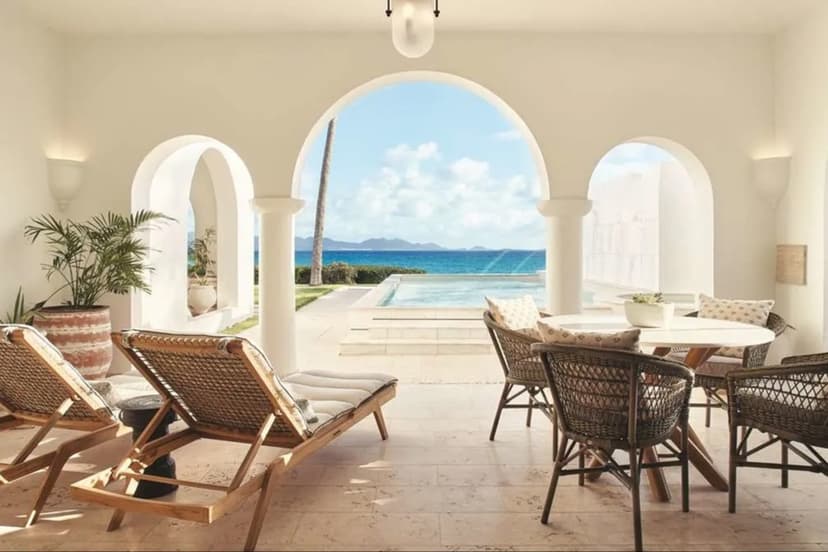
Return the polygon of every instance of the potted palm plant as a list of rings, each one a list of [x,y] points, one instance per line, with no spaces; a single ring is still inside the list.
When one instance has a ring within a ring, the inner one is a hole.
[[[631,325],[639,327],[648,327],[665,328],[669,326],[674,314],[675,304],[665,302],[662,293],[639,293],[633,295],[631,299],[626,301],[624,305],[626,319]]]
[[[217,290],[215,272],[216,261],[214,260],[212,251],[216,241],[216,232],[214,228],[210,227],[205,230],[203,235],[194,239],[189,248],[188,254],[190,266],[189,270],[190,280],[188,290],[188,305],[192,314],[196,316],[203,314],[213,308],[217,301]]]
[[[55,292],[68,297],[63,305],[39,308],[33,324],[45,332],[50,340],[79,371],[87,379],[103,378],[108,372],[112,357],[110,310],[108,306],[98,304],[106,294],[124,295],[133,290],[150,291],[145,277],[153,269],[145,263],[150,250],[140,237],[140,233],[155,224],[172,219],[162,214],[150,211],[140,211],[127,216],[109,212],[82,222],[60,220],[52,215],[45,215],[33,219],[25,228],[25,234],[33,243],[42,240],[46,242],[51,259],[43,265],[48,279],[60,279],[63,285]]]

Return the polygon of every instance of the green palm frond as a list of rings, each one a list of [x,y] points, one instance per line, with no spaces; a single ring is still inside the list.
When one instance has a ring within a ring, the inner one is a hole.
[[[153,270],[145,263],[151,249],[138,237],[141,232],[173,220],[164,214],[143,209],[127,216],[111,212],[100,214],[84,222],[62,221],[51,215],[44,215],[33,219],[25,228],[24,235],[33,242],[43,239],[47,245],[51,259],[44,267],[48,278],[59,276],[70,293],[69,305],[84,307],[94,306],[107,292],[121,295],[133,290],[149,291],[145,276]]]

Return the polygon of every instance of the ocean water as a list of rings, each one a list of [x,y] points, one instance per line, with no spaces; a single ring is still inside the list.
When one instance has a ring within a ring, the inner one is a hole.
[[[353,265],[388,265],[422,269],[431,274],[530,274],[545,269],[545,251],[539,251],[501,250],[503,251],[329,251],[323,253],[323,261],[325,265],[335,262],[343,262]],[[310,265],[311,251],[296,251],[295,262],[297,266]]]

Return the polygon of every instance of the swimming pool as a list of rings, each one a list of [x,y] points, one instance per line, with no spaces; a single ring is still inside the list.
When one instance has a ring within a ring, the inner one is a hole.
[[[546,301],[545,283],[541,277],[534,275],[524,276],[502,275],[476,275],[459,277],[401,278],[390,286],[387,293],[379,300],[377,307],[388,307],[481,308],[486,306],[485,297],[510,298],[531,295],[538,305],[544,305]]]

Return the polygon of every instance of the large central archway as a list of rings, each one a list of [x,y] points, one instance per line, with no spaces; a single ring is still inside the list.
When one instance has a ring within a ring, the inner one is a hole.
[[[327,123],[337,119],[328,195],[348,187],[348,194],[328,198],[325,236],[359,247],[375,238],[402,238],[403,246],[426,244],[442,246],[443,251],[427,251],[419,257],[387,251],[325,251],[325,264],[338,260],[352,265],[379,264],[425,269],[430,273],[441,273],[440,282],[447,283],[446,273],[487,273],[494,290],[470,289],[484,305],[483,295],[533,294],[538,305],[549,304],[543,270],[546,264],[547,228],[536,202],[550,197],[546,165],[537,141],[523,119],[495,93],[467,79],[446,73],[415,71],[382,76],[355,88],[331,105],[310,129],[295,165],[292,194],[307,204],[294,225],[301,251],[294,254],[295,264],[310,265],[309,252],[317,192],[312,190],[319,181]],[[381,333],[379,325],[405,314],[354,308],[348,312],[350,331],[341,344],[341,354],[372,354],[364,351],[377,350],[364,330],[368,326],[372,335]],[[444,322],[452,305],[445,302],[449,296],[460,302],[469,300],[460,293],[441,294],[440,312],[433,315],[436,324]],[[455,314],[455,322],[479,323],[479,313]],[[356,160],[364,157],[375,157],[374,166]],[[439,349],[448,352],[454,351],[443,342]],[[462,349],[472,352],[473,347],[464,342]],[[416,345],[409,350],[430,350]],[[354,344],[357,335],[363,340]]]

